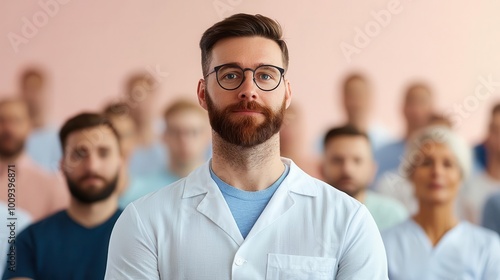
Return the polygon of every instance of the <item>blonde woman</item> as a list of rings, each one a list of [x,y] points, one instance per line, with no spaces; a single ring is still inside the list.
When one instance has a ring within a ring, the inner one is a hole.
[[[449,279],[500,279],[500,239],[497,234],[464,221],[460,221],[455,212],[455,204],[460,186],[468,175],[471,167],[471,159],[470,150],[463,140],[448,128],[439,126],[434,126],[421,131],[409,144],[400,171],[412,183],[419,206],[418,212],[408,220],[382,233],[387,253],[390,279],[418,280]]]

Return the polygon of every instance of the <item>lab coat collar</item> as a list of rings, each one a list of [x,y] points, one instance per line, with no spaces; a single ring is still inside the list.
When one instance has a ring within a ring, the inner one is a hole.
[[[187,199],[199,195],[205,194],[205,196],[201,201],[197,207],[197,211],[204,215],[208,218],[231,237],[235,243],[241,246],[245,240],[243,238],[227,204],[220,190],[210,175],[209,166],[209,161],[197,169],[186,178],[184,186],[183,199]],[[276,191],[261,215],[254,225],[246,238],[248,240],[273,223],[283,215],[295,204],[295,199],[289,194],[292,192],[301,195],[313,197],[316,196],[318,191],[313,179],[294,164],[290,159],[282,158],[283,163],[291,167],[287,176]]]
[[[315,186],[314,179],[307,174],[302,170],[290,159],[282,157],[282,162],[290,167],[290,170],[288,175],[282,183],[279,188],[283,187],[291,192],[297,193],[298,194],[312,197],[317,196],[318,190]],[[211,177],[209,168],[210,160],[209,160],[186,177],[185,186],[183,194],[183,198],[191,197],[215,191],[216,192],[221,192]]]

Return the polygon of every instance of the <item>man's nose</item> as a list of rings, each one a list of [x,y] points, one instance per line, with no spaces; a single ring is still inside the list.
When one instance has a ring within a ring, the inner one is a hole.
[[[86,167],[88,171],[92,171],[95,172],[99,171],[100,165],[98,157],[95,155],[91,154],[89,155],[88,155],[85,161]]]
[[[254,81],[253,77],[253,72],[249,70],[245,71],[244,72],[245,78],[242,84],[239,89],[239,93],[238,96],[240,99],[244,99],[250,101],[256,100],[258,97],[257,90],[258,88]]]

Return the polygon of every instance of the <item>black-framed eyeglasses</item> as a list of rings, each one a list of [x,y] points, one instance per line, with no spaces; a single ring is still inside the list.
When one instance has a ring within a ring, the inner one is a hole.
[[[264,91],[271,91],[275,89],[279,86],[285,71],[285,69],[272,65],[261,65],[254,69],[248,68],[242,68],[235,64],[225,64],[214,67],[213,71],[204,76],[206,78],[213,73],[216,73],[216,78],[220,87],[226,90],[234,90],[240,87],[245,80],[245,71],[251,71],[253,74],[253,80],[258,88]]]

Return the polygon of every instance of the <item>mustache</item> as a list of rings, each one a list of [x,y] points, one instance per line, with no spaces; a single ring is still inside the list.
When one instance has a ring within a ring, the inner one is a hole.
[[[344,175],[340,177],[337,181],[351,180],[352,182],[353,178],[353,177],[348,175]]]
[[[248,101],[244,100],[232,105],[228,106],[226,109],[227,111],[244,110],[248,110],[260,112],[265,112],[269,111],[269,109],[259,104],[255,101]]]
[[[80,182],[82,182],[87,179],[95,178],[99,179],[103,181],[106,181],[106,179],[98,174],[94,173],[88,173],[84,175],[77,180]]]

